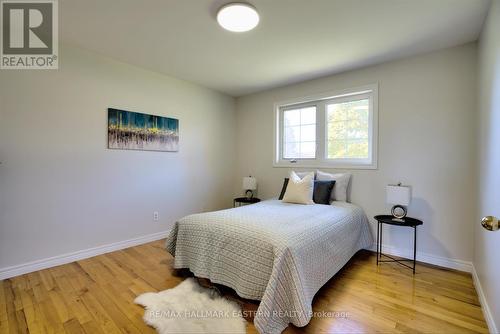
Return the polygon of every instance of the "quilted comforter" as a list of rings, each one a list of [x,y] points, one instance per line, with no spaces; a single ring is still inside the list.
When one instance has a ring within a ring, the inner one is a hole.
[[[177,222],[167,239],[166,248],[175,257],[174,264],[175,268],[189,268],[196,276],[210,279],[214,283],[222,284],[235,290],[240,297],[261,301],[254,319],[254,324],[260,333],[280,333],[291,323],[300,327],[307,325],[312,315],[312,300],[316,292],[345,265],[358,250],[371,246],[373,241],[366,216],[361,208],[352,204],[334,201],[332,205],[303,205],[284,203],[278,200],[269,200],[255,204],[237,208],[186,216]]]

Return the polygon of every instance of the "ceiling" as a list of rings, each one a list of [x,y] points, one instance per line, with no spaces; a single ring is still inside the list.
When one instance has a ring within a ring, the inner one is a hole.
[[[98,52],[121,61],[197,83],[233,96],[240,96],[276,87],[420,53],[463,44],[477,39],[489,6],[489,0],[250,0],[260,13],[261,19],[256,29],[245,33],[231,33],[220,28],[215,19],[217,8],[231,0],[64,0],[59,2],[60,34],[63,42]]]

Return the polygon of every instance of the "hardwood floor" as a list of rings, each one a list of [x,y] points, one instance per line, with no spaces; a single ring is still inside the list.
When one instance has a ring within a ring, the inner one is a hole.
[[[174,287],[184,279],[173,275],[172,265],[173,259],[163,248],[163,240],[44,270],[0,281],[0,333],[155,333],[142,320],[143,308],[133,303],[134,298],[141,293],[162,290]],[[445,269],[417,263],[417,274],[413,276],[411,271],[393,264],[384,264],[376,267],[374,254],[364,251],[359,253],[332,279],[319,291],[314,300],[313,311],[338,312],[345,317],[316,317],[304,328],[288,327],[284,333],[409,332],[446,333],[488,333],[487,328],[470,274]],[[247,329],[249,333],[256,333],[255,327],[248,322]],[[256,306],[249,304],[244,307],[251,308]]]

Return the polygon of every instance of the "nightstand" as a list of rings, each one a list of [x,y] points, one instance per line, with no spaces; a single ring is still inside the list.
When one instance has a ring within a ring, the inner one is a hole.
[[[402,219],[398,220],[391,215],[378,215],[373,218],[377,220],[377,253],[376,251],[377,259],[377,265],[382,262],[396,262],[408,268],[413,270],[413,274],[415,274],[416,254],[416,230],[417,226],[424,224],[422,221],[414,218],[406,217]],[[413,228],[414,236],[414,243],[413,260],[407,259],[396,259],[388,255],[382,253],[382,240],[383,224],[385,224]],[[403,263],[407,261],[413,261],[413,267],[410,266],[405,263]],[[382,255],[388,258],[392,260],[382,260]]]
[[[233,201],[233,207],[239,207],[243,205],[252,204],[260,202],[261,200],[258,198],[252,197],[254,198],[240,197],[239,198],[235,198]]]

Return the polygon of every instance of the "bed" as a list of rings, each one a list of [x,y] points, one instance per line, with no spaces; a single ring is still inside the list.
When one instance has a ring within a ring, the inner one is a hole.
[[[211,282],[227,286],[235,290],[237,294],[243,298],[261,301],[254,319],[254,324],[260,333],[280,333],[291,323],[300,327],[308,325],[312,314],[312,300],[316,292],[347,263],[358,250],[371,246],[373,241],[366,216],[360,207],[346,202],[334,202],[330,205],[305,205],[285,203],[279,200],[267,200],[260,203],[237,208],[186,216],[177,222],[166,241],[166,248],[175,257],[174,268],[187,268],[196,276],[210,279]]]

